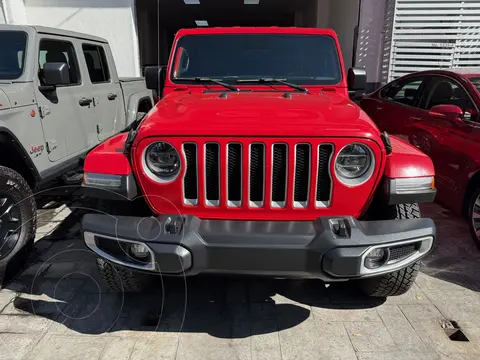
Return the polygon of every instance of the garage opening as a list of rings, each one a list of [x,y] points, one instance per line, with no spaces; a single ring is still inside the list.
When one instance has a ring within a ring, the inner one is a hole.
[[[143,72],[144,66],[155,65],[163,65],[167,63],[174,36],[177,31],[182,28],[194,28],[200,26],[218,27],[225,26],[269,26],[330,27],[337,31],[347,67],[352,66],[354,49],[355,28],[358,24],[359,0],[186,0],[136,0],[136,10],[140,55],[140,62]]]

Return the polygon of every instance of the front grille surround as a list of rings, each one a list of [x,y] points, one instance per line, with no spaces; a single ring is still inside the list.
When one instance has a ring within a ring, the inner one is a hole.
[[[213,141],[184,141],[182,145],[186,169],[183,178],[183,204],[187,206],[214,208],[224,207],[230,208],[282,210],[287,208],[299,210],[326,208],[330,207],[333,191],[333,183],[331,169],[335,149],[333,143],[304,141],[271,141],[266,143],[253,140],[243,141],[217,142]],[[198,194],[197,198],[193,198],[192,194]],[[196,158],[191,157],[194,150]]]

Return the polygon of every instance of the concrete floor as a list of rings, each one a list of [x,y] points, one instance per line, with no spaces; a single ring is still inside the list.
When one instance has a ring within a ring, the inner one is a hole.
[[[52,203],[38,212],[40,223],[34,252],[26,270],[0,293],[0,359],[196,359],[396,359],[480,359],[480,251],[475,248],[463,221],[437,205],[423,206],[423,215],[437,220],[438,236],[434,251],[423,261],[422,271],[413,289],[403,296],[374,300],[364,297],[348,283],[326,287],[319,281],[270,280],[249,278],[202,277],[175,280],[165,279],[158,285],[166,290],[141,295],[125,296],[109,293],[97,276],[94,257],[80,241],[78,220],[83,211],[75,201],[68,206]],[[457,332],[459,326],[469,341],[451,341],[447,335]]]

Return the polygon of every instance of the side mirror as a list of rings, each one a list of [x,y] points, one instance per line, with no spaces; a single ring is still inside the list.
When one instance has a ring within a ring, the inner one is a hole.
[[[44,64],[43,71],[44,82],[46,86],[50,86],[69,85],[70,81],[69,69],[67,64],[63,62],[48,62]]]
[[[364,91],[366,88],[367,78],[367,74],[365,69],[361,68],[350,68],[348,72],[347,78],[348,88],[351,91]]]
[[[456,105],[450,105],[444,104],[446,105],[437,105],[433,107],[429,110],[429,116],[436,118],[455,121],[462,121],[463,119],[463,110],[459,107]]]
[[[166,71],[166,67],[162,66],[149,66],[145,68],[145,77],[146,87],[151,90],[157,91],[160,96],[163,91],[165,81]]]

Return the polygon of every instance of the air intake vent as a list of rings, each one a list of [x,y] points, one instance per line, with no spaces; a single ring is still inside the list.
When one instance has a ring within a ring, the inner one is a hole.
[[[188,205],[197,205],[198,201],[198,196],[197,179],[198,175],[197,154],[197,145],[194,143],[185,143],[183,146],[186,162],[186,171],[184,181],[184,202]]]
[[[218,206],[220,198],[220,175],[219,171],[220,167],[219,154],[219,144],[215,143],[207,143],[205,146],[205,180],[206,204],[210,206]]]
[[[242,190],[242,145],[239,143],[232,143],[228,145],[228,176],[227,180],[228,194],[228,206],[235,207],[241,206]]]
[[[310,177],[310,160],[311,156],[310,151],[310,144],[297,144],[295,148],[295,165],[294,198],[294,207],[302,208],[306,208],[308,204],[309,181]]]
[[[316,207],[327,207],[330,200],[331,184],[330,170],[329,168],[333,150],[333,145],[327,144],[323,144],[318,147],[318,163],[316,195]]]
[[[262,207],[264,198],[265,162],[265,148],[264,144],[252,143],[250,149],[250,177],[249,179],[250,183],[249,187],[250,195],[250,206],[255,207]]]
[[[282,208],[285,207],[287,190],[287,144],[273,144],[272,173],[272,207]]]

